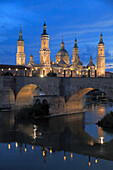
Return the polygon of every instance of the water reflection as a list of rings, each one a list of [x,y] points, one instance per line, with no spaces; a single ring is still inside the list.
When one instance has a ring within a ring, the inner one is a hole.
[[[25,152],[27,154],[32,151],[33,153],[38,152],[37,146],[41,148],[41,152],[40,156],[42,156],[45,163],[49,158],[51,156],[58,153],[58,152],[62,153],[62,160],[66,161],[70,159],[70,160],[74,160],[74,156],[76,158],[75,154],[87,155],[87,162],[88,166],[92,166],[92,157],[94,157],[94,161],[96,165],[98,162],[98,158],[108,159],[109,160],[113,160],[113,141],[108,142],[110,143],[105,143],[103,144],[104,135],[105,135],[103,130],[95,125],[97,129],[96,128],[97,138],[92,132],[91,127],[88,131],[86,127],[87,127],[86,122],[91,126],[92,126],[93,125],[89,123],[93,120],[93,122],[101,117],[106,111],[106,107],[102,106],[102,109],[100,106],[98,107],[93,106],[93,109],[85,113],[81,113],[73,115],[67,116],[63,116],[59,117],[40,120],[38,120],[38,122],[34,124],[30,123],[22,124],[24,123],[18,123],[14,121],[14,114],[12,113],[1,113],[0,116],[0,143],[7,143],[7,147],[9,151],[14,150],[14,147],[18,152],[18,149],[20,153],[22,156]]]

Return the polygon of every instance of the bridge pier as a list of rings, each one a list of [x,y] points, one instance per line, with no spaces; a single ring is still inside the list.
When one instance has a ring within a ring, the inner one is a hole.
[[[15,103],[15,97],[13,91],[8,87],[3,87],[5,88],[0,88],[0,108],[7,108],[14,107]]]

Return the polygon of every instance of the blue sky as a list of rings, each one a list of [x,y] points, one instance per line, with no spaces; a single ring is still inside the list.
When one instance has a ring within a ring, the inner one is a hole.
[[[70,56],[70,60],[72,57],[72,50],[74,45],[75,35],[77,35],[78,44],[79,50],[79,54],[80,58],[84,65],[87,65],[89,61],[90,55],[92,55],[94,63],[96,64],[97,52],[97,46],[99,41],[101,30],[102,29],[105,46],[106,60],[106,70],[113,71],[113,1],[111,0],[50,0],[0,0],[0,64],[16,64],[16,59],[17,41],[19,34],[19,28],[21,23],[22,28],[23,36],[25,43],[26,65],[29,60],[30,55],[32,51],[34,58],[35,63],[39,63],[40,38],[43,28],[44,17],[46,17],[47,31],[50,36],[50,42],[51,58],[54,62],[57,51],[60,49],[60,45],[63,35],[66,50],[67,50]]]

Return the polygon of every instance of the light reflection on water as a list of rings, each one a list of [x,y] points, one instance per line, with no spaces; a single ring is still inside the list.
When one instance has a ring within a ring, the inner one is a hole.
[[[95,106],[93,104],[85,114],[83,113],[74,115],[52,118],[48,120],[40,121],[36,124],[28,123],[30,124],[23,124],[21,123],[15,124],[14,118],[14,114],[4,113],[0,113],[0,169],[37,169],[42,170],[40,169],[54,170],[63,169],[67,170],[74,169],[106,169],[112,169],[113,165],[113,162],[106,160],[98,158],[98,152],[104,152],[104,148],[99,148],[97,153],[97,149],[93,149],[92,145],[100,139],[100,137],[104,137],[104,141],[108,141],[113,139],[113,134],[104,131],[99,127],[95,123],[105,114],[113,108],[108,106],[103,105]],[[107,159],[110,159],[110,156],[107,155]]]
[[[112,133],[109,133],[105,131],[104,132],[102,128],[97,126],[96,123],[99,121],[97,120],[101,120],[102,117],[107,113],[108,113],[113,110],[113,106],[111,105],[110,107],[107,103],[106,105],[102,104],[94,106],[94,103],[93,106],[92,104],[90,108],[89,106],[89,110],[85,113],[85,125],[86,123],[85,128],[86,132],[87,132],[92,136],[97,139],[100,139],[100,137],[104,137],[104,141],[108,141],[112,139],[113,139],[113,131],[110,132]]]

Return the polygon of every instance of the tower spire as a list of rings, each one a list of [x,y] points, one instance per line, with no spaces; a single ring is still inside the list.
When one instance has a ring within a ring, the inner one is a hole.
[[[62,37],[62,44],[63,42],[63,35]]]
[[[34,61],[33,60],[33,56],[31,51],[30,62]]]
[[[90,57],[90,62],[92,62],[92,54]]]
[[[64,47],[63,36],[62,37],[61,48],[62,49],[66,48]]]
[[[43,31],[43,35],[47,35],[47,33],[46,26],[47,28],[46,23],[46,18],[44,18]]]
[[[22,33],[21,26],[22,25],[20,25],[19,38],[18,40],[21,41],[23,41]]]
[[[77,48],[78,48],[77,43],[77,39],[75,34],[75,42],[74,47]]]
[[[44,17],[44,23],[46,23],[46,17]]]
[[[101,28],[100,40],[100,43],[103,43],[103,39],[102,30]]]

